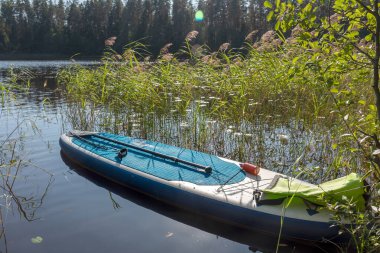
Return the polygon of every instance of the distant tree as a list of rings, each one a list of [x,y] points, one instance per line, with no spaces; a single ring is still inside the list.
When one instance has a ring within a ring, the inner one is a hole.
[[[34,38],[32,46],[34,52],[42,53],[43,52],[51,52],[53,47],[52,33],[53,23],[53,9],[51,0],[49,3],[45,0],[34,0],[33,3],[34,20],[33,27]]]
[[[193,18],[194,15],[191,4],[186,0],[173,0],[172,15],[172,41],[174,44],[174,48],[178,48],[180,44],[184,41],[184,37],[185,37],[187,33],[191,31]]]
[[[54,14],[53,19],[54,23],[53,28],[53,39],[55,47],[55,51],[61,51],[61,48],[64,47],[65,39],[65,33],[64,35],[65,27],[65,22],[66,18],[65,13],[65,6],[63,0],[58,0],[58,5],[54,6]]]
[[[7,32],[5,23],[2,17],[0,17],[0,52],[5,52],[7,50],[9,42],[8,32]]]
[[[138,25],[139,25],[143,10],[143,5],[141,0],[129,0],[127,3],[127,14],[128,12],[127,18],[129,26],[130,36],[129,35],[130,40],[134,41],[140,39],[141,37],[138,33]],[[131,3],[131,5],[128,4]]]
[[[139,21],[138,27],[136,33],[139,34],[140,38],[146,38],[150,35],[149,33],[151,30],[153,19],[153,10],[152,1],[150,0],[145,0],[143,3],[143,5],[141,17]]]
[[[199,20],[194,23],[194,30],[196,30],[199,32],[198,37],[198,41],[200,41],[202,43],[206,43],[207,31],[207,24],[204,18],[203,20]],[[206,3],[205,0],[199,0],[198,3],[196,10],[198,11],[202,11],[203,15],[205,16],[206,7]]]
[[[241,44],[243,41],[243,40],[248,33],[252,31],[252,30],[249,25],[248,8],[248,0],[240,0],[241,18],[240,17],[241,23],[240,35],[240,39],[239,43]]]
[[[84,32],[87,53],[93,53],[100,54],[104,48],[104,42],[108,35],[109,19],[109,15],[112,8],[112,0],[87,0],[84,4],[82,15],[84,29],[83,34]]]
[[[227,42],[227,22],[228,24],[227,15],[227,0],[207,0],[206,5],[206,16],[205,20],[207,24],[207,33],[206,31],[207,44],[214,50],[218,48],[222,43]]]
[[[124,6],[123,1],[121,0],[114,0],[112,4],[112,8],[109,15],[108,24],[108,36],[118,36],[120,32],[121,28],[122,17]]]
[[[1,4],[1,14],[3,21],[3,32],[4,36],[3,43],[4,51],[9,51],[15,49],[16,45],[16,40],[15,36],[17,28],[17,25],[15,15],[15,4],[13,0],[4,0]]]
[[[22,0],[21,3],[21,8],[19,8],[18,17],[18,30],[17,28],[18,34],[18,41],[20,50],[28,52],[32,52],[32,47],[34,39],[33,25],[35,16],[32,6],[29,0]]]
[[[82,23],[82,12],[79,6],[77,1],[74,1],[70,4],[67,16],[67,20],[66,33],[65,37],[67,40],[66,44],[67,46],[67,52],[72,53],[83,52],[84,42],[84,38],[82,32],[83,28]]]
[[[152,51],[155,55],[159,52],[160,48],[164,46],[166,43],[170,42],[170,36],[171,32],[170,25],[170,0],[154,0],[153,3],[154,3],[153,8],[154,6],[153,17],[153,23],[150,30],[151,40]]]
[[[108,38],[116,35],[117,39],[114,48],[118,49],[130,42],[145,38],[143,42],[151,47],[153,53],[157,54],[166,43],[174,43],[173,50],[178,49],[188,32],[195,29],[199,32],[196,42],[208,44],[212,49],[217,49],[223,42],[230,42],[233,46],[238,47],[247,33],[254,28],[265,32],[269,27],[265,21],[266,11],[262,6],[264,0],[201,0],[197,1],[187,0],[73,0],[69,1],[61,0],[0,0],[0,51],[44,53],[60,53],[73,54],[79,52],[86,54],[100,54],[104,48],[104,41]],[[195,10],[201,10],[204,14],[204,20],[195,21]],[[197,3],[197,8],[192,4]]]
[[[249,31],[257,30],[260,34],[262,34],[269,30],[273,29],[273,23],[267,21],[267,16],[268,12],[264,7],[264,0],[249,0],[248,7],[248,23]],[[270,1],[267,2],[275,2],[272,0]]]
[[[229,0],[231,1],[227,1],[227,18],[228,22],[226,23],[227,27],[227,41],[229,42],[235,47],[239,46],[240,43],[241,45],[242,36],[245,36],[241,34],[242,30],[242,21],[243,21],[241,5],[241,0]]]

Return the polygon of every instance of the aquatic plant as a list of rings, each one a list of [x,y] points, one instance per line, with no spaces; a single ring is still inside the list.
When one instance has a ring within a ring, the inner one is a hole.
[[[139,54],[135,44],[125,48],[124,54],[129,56],[115,63],[115,52],[107,51],[102,66],[92,69],[76,66],[60,71],[58,78],[72,102],[70,107],[79,117],[72,118],[74,127],[91,130],[104,130],[144,138],[203,151],[241,161],[249,161],[274,170],[316,183],[353,172],[367,175],[375,189],[378,181],[378,169],[371,161],[377,157],[373,135],[366,134],[377,130],[376,111],[370,85],[362,85],[371,73],[367,68],[352,68],[348,61],[331,61],[330,55],[316,54],[313,50],[304,50],[293,38],[284,43],[279,43],[277,34],[269,31],[257,43],[253,43],[254,34],[250,35],[245,46],[238,50],[229,48],[228,44],[223,44],[217,52],[209,52],[206,46],[191,45],[191,40],[185,40],[185,44],[178,53],[170,53],[170,43],[161,50],[161,55],[153,62],[143,60],[147,54]],[[379,205],[379,198],[375,196],[371,203]],[[333,63],[335,71],[326,73]],[[293,34],[300,33],[299,29],[294,29]]]
[[[333,143],[332,136],[335,130],[332,123],[340,119],[338,113],[332,113],[332,108],[336,108],[328,87],[313,77],[313,71],[307,68],[302,74],[298,66],[302,63],[308,65],[309,52],[301,52],[295,47],[290,46],[279,50],[268,52],[260,52],[253,48],[248,48],[249,52],[244,55],[235,51],[222,50],[218,53],[208,53],[197,56],[193,54],[187,59],[196,58],[196,63],[182,59],[177,59],[175,53],[170,61],[161,57],[154,62],[143,62],[143,56],[133,53],[137,51],[133,46],[125,49],[129,54],[128,60],[116,64],[113,60],[113,54],[107,54],[101,67],[93,69],[76,66],[61,71],[58,77],[72,100],[80,103],[83,108],[91,108],[99,112],[99,106],[108,111],[120,116],[134,113],[163,115],[174,114],[179,118],[185,118],[191,111],[195,116],[191,119],[184,119],[183,121],[198,122],[190,127],[200,133],[198,124],[207,121],[229,122],[238,126],[244,122],[254,125],[258,122],[275,128],[283,126],[301,129],[305,132],[309,131],[316,132],[331,131],[329,135],[321,136],[325,140],[320,142],[331,155],[335,149],[322,144]],[[358,73],[349,73],[344,77],[339,78],[353,79]],[[164,47],[163,53],[167,53],[168,47]],[[190,55],[191,45],[187,45]],[[209,60],[203,60],[207,55]],[[197,136],[197,140],[202,139]]]
[[[18,213],[20,218],[30,222],[39,218],[37,212],[41,207],[53,180],[53,175],[48,171],[34,164],[29,160],[24,157],[25,153],[23,141],[24,132],[23,128],[26,127],[31,133],[38,134],[39,130],[33,121],[21,115],[19,110],[17,113],[16,126],[12,129],[2,132],[0,136],[0,240],[1,242],[0,251],[8,252],[7,225],[7,218],[10,213]],[[13,114],[15,97],[27,94],[29,83],[29,78],[19,85],[20,80],[24,77],[30,76],[30,72],[26,70],[18,72],[10,72],[10,78],[6,80],[6,84],[0,84],[0,90],[2,97],[2,101],[0,113],[0,121],[1,129],[6,129],[3,127],[9,123],[9,117]],[[25,195],[20,193],[17,188],[19,181],[25,180],[27,176],[23,175],[24,168],[41,170],[47,177],[46,185],[44,189],[37,188],[36,192],[32,191]]]

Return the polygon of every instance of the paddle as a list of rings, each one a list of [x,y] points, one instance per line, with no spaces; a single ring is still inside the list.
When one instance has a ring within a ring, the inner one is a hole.
[[[188,165],[202,169],[205,173],[209,173],[208,174],[212,172],[212,170],[211,166],[206,166],[188,161],[180,159],[176,157],[167,155],[161,153],[136,146],[132,144],[126,143],[109,138],[97,134],[91,133],[92,134],[88,134],[104,140],[112,142],[121,145],[131,148],[148,153],[159,157],[171,160],[175,162],[176,162]]]

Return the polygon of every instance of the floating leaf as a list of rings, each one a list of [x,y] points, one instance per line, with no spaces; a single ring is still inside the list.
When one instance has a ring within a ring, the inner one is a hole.
[[[43,239],[41,236],[37,236],[33,238],[31,238],[31,242],[34,244],[38,244],[42,243]]]
[[[289,140],[289,136],[283,134],[279,134],[278,136],[280,140],[281,144],[286,145],[288,144]]]

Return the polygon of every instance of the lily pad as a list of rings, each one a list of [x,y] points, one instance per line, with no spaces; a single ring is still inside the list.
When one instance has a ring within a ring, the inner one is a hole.
[[[37,236],[33,238],[31,238],[31,242],[34,244],[38,244],[42,243],[43,239],[41,236]]]

